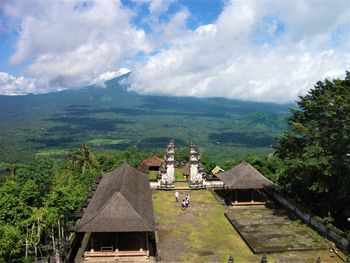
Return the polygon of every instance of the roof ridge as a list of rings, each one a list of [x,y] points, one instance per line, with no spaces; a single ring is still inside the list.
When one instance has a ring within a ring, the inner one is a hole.
[[[141,220],[145,222],[148,226],[153,227],[151,226],[150,226],[148,222],[142,217],[141,216],[139,213],[132,204],[124,195],[122,192],[120,192],[122,197],[124,198],[133,210]],[[130,165],[126,166],[128,167],[124,167],[124,169],[129,168],[133,169],[136,173],[138,173],[139,176],[145,176],[145,175],[147,176],[148,175],[138,170]]]
[[[121,190],[123,183],[124,176],[126,172],[126,168],[128,167],[126,167],[128,163],[126,162],[124,162],[122,166],[122,170],[117,179],[119,181],[120,179],[120,183],[117,184],[118,186],[117,192]]]

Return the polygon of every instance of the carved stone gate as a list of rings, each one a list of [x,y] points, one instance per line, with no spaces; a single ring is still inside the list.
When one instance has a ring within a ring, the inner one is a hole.
[[[190,154],[189,158],[190,166],[190,177],[189,182],[190,188],[202,188],[204,185],[205,180],[206,176],[202,163],[200,161],[200,156],[197,145],[191,138],[190,143]]]
[[[165,162],[160,168],[159,173],[160,171],[159,178],[160,187],[171,188],[175,187],[174,186],[175,178],[175,167],[174,169],[175,163],[175,143],[173,139],[172,139],[167,146],[165,157],[164,155]]]

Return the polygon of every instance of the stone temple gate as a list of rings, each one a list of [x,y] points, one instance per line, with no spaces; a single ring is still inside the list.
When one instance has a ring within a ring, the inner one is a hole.
[[[175,180],[176,180],[175,175],[175,142],[173,138],[169,143],[166,148],[166,153],[164,157],[165,162],[162,165],[159,170],[158,183],[158,187],[163,188],[173,188]],[[204,187],[206,175],[203,166],[200,161],[200,157],[197,145],[191,138],[190,142],[189,163],[190,173],[189,180],[189,184],[190,188],[200,188]]]
[[[190,143],[190,154],[189,158],[190,166],[190,175],[189,184],[191,188],[196,188],[203,187],[205,182],[205,179],[206,175],[202,164],[200,161],[200,156],[197,145],[191,138]]]
[[[167,146],[165,157],[164,155],[165,163],[160,167],[159,174],[159,182],[161,187],[166,187],[166,188],[170,187],[170,188],[174,187],[175,177],[175,167],[174,169],[175,163],[175,142],[172,138]]]

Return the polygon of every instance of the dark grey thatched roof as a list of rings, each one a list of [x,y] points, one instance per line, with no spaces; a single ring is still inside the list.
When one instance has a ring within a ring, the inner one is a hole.
[[[226,187],[233,189],[259,189],[274,186],[274,183],[265,177],[252,166],[245,162],[241,162],[241,163],[227,171],[215,175],[223,182]]]
[[[105,173],[80,221],[76,227],[76,232],[134,232],[155,231],[155,224],[152,202],[152,196],[149,182],[148,175],[141,172],[131,166],[127,162],[120,166],[111,172]]]

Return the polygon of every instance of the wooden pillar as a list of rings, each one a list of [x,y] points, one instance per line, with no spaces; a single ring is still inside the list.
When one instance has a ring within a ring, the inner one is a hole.
[[[118,234],[116,231],[115,236],[115,244],[116,246],[115,251],[118,252],[119,251],[118,240]]]
[[[144,238],[143,240],[144,236],[143,237],[142,233],[139,233],[139,238],[140,236],[139,240],[141,241],[140,244],[140,251],[143,251]]]
[[[251,202],[254,202],[254,189],[251,189]]]
[[[239,190],[235,189],[235,203],[238,203],[237,191]]]
[[[91,248],[90,251],[93,252],[94,252],[94,246],[93,239],[94,233],[91,233],[90,244]]]
[[[149,252],[148,239],[148,233],[147,231],[145,235],[146,237],[146,246],[147,254],[149,257]]]

